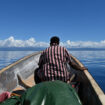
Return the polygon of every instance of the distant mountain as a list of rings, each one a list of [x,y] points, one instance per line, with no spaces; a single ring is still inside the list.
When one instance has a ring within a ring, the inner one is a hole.
[[[68,50],[77,51],[94,51],[105,50],[105,48],[67,48]]]
[[[4,47],[0,48],[0,51],[41,51],[47,48],[45,47],[7,47],[3,48]],[[67,48],[68,50],[77,51],[94,51],[101,50],[105,50],[105,48]]]
[[[0,51],[41,51],[45,49],[43,46],[43,48],[41,47],[7,47],[3,48],[0,48]]]

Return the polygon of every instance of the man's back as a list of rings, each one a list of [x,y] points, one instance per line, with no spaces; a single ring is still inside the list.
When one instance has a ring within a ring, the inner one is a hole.
[[[43,65],[41,66],[41,70],[39,71],[43,72],[43,74],[45,81],[48,80],[48,81],[51,80],[61,80],[65,82],[67,81],[68,78],[69,80],[69,73],[67,71],[66,63],[69,62],[70,62],[70,57],[66,49],[65,48],[58,45],[53,45],[47,48],[47,49],[42,52],[39,62],[39,65]]]

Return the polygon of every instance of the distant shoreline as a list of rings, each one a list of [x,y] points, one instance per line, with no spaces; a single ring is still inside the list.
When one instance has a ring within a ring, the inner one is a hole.
[[[47,48],[41,47],[34,47],[36,48],[32,47],[8,47],[6,48],[0,48],[0,51],[41,51],[45,49]],[[68,50],[75,51],[105,51],[105,48],[67,48]]]

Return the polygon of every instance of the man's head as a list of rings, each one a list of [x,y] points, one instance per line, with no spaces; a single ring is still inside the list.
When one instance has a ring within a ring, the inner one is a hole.
[[[56,44],[59,45],[59,41],[60,41],[59,37],[55,36],[51,38],[50,41],[50,45]]]

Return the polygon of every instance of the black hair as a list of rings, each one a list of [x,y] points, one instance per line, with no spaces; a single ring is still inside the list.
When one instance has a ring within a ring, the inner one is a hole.
[[[50,44],[51,44],[55,43],[59,45],[59,41],[60,41],[59,37],[55,36],[50,39]]]

